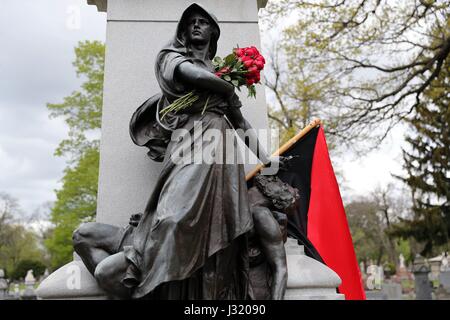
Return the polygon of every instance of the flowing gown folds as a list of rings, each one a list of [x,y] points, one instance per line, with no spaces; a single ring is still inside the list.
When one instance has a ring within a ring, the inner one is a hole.
[[[191,90],[175,80],[175,68],[181,63],[188,61],[213,72],[212,67],[201,60],[197,60],[178,50],[168,48],[157,55],[156,74],[162,93],[136,111],[131,122],[130,130],[133,140],[149,147],[151,158],[163,160],[161,173],[151,194],[142,218],[135,231],[133,245],[123,248],[130,265],[123,282],[133,289],[133,298],[174,299],[243,299],[247,298],[248,271],[247,234],[253,226],[248,200],[244,169],[236,141],[232,144],[234,161],[205,163],[177,162],[171,156],[183,150],[197,154],[199,146],[216,154],[226,154],[229,161],[230,144],[225,144],[226,130],[232,130],[232,126],[225,116],[227,105],[222,98],[213,94],[199,92],[200,98],[193,106],[179,113],[168,115],[161,123],[173,131],[169,133],[154,120],[154,114]],[[223,140],[207,139],[206,136],[210,129],[222,133]],[[206,100],[208,100],[206,112],[202,113]],[[176,128],[178,136],[174,138]]]

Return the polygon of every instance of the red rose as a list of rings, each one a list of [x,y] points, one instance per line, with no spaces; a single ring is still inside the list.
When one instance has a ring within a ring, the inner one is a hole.
[[[243,62],[248,61],[253,61],[253,59],[249,56],[243,55],[245,56],[243,56],[239,59]]]
[[[250,66],[252,67],[248,68],[248,74],[254,75],[259,74],[259,71],[257,67],[255,66]]]
[[[253,48],[254,54],[254,55],[258,55],[259,57],[260,53],[256,47],[255,46],[251,46],[252,50]]]
[[[259,69],[257,70],[262,70],[264,67],[264,63],[262,61],[256,60],[255,62],[255,66]]]
[[[245,51],[245,55],[249,57],[253,56],[254,55],[254,51],[249,48],[246,48]]]
[[[241,48],[236,48],[235,50],[235,54],[239,57],[240,57],[244,56],[244,52],[245,53],[243,49]]]
[[[245,54],[249,56],[258,56],[259,54],[259,52],[256,47],[252,46],[252,47],[245,48]]]
[[[254,60],[250,60],[252,59],[248,60],[247,60],[243,62],[246,69],[248,69],[254,65]]]
[[[247,86],[250,86],[254,84],[255,82],[256,81],[252,78],[250,78],[246,80]]]
[[[220,72],[215,72],[215,75],[220,78],[221,78],[223,74]]]
[[[261,55],[260,55],[254,59],[257,61],[259,61],[263,63],[263,65],[266,63],[265,58]]]

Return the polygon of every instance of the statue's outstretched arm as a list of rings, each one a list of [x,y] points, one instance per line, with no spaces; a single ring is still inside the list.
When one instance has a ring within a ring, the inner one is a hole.
[[[234,93],[234,86],[231,84],[221,79],[212,73],[208,71],[196,66],[190,62],[187,61],[180,64],[175,71],[175,76],[183,83],[202,90],[209,91],[214,93],[223,95],[227,98],[231,97]]]

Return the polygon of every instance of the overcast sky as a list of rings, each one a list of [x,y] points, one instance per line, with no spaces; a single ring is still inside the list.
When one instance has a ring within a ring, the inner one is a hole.
[[[62,176],[65,165],[64,159],[52,156],[58,144],[67,135],[67,129],[60,119],[49,119],[46,102],[59,103],[63,98],[79,87],[80,81],[76,76],[72,64],[74,57],[74,48],[79,40],[96,39],[104,41],[105,37],[106,17],[104,13],[97,13],[96,7],[86,5],[84,1],[56,0],[0,0],[0,168],[0,192],[6,192],[18,199],[24,211],[32,212],[44,202],[56,200],[54,190]]]
[[[46,107],[47,102],[57,103],[74,90],[79,89],[80,79],[76,78],[72,64],[74,57],[73,49],[80,40],[105,40],[106,17],[105,13],[98,13],[95,6],[88,6],[85,0],[74,1],[68,0],[0,0],[0,37],[1,41],[0,54],[0,192],[5,192],[18,199],[24,211],[31,212],[44,203],[55,200],[55,189],[59,187],[65,165],[65,160],[52,155],[61,140],[66,137],[67,128],[61,119],[49,119],[49,113]],[[358,161],[353,161],[351,155],[339,163],[346,180],[346,187],[342,189],[344,198],[348,198],[352,194],[363,194],[372,190],[378,185],[384,185],[392,180],[390,173],[401,171],[401,162],[399,142],[403,130],[398,130],[394,135],[388,138],[381,148]]]

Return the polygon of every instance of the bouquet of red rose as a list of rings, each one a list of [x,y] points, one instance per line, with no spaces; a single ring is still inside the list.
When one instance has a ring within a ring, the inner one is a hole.
[[[256,47],[252,46],[251,47],[241,48],[235,48],[232,53],[224,58],[216,57],[213,60],[213,64],[215,68],[215,75],[230,83],[240,91],[241,86],[247,86],[249,97],[256,97],[256,91],[255,84],[260,83],[260,73],[264,68],[265,60]],[[177,112],[190,106],[200,98],[193,90],[187,94],[177,99],[171,104],[160,111],[162,115],[161,119],[165,117],[169,112]],[[208,104],[209,98],[207,98],[202,114],[206,109]]]
[[[216,70],[215,75],[230,83],[232,83],[239,91],[241,86],[246,85],[248,89],[249,97],[256,97],[255,83],[256,84],[260,83],[260,72],[264,69],[265,61],[264,57],[261,55],[256,47],[253,46],[245,48],[237,48],[232,51],[234,52],[223,59],[217,57],[212,60]]]

